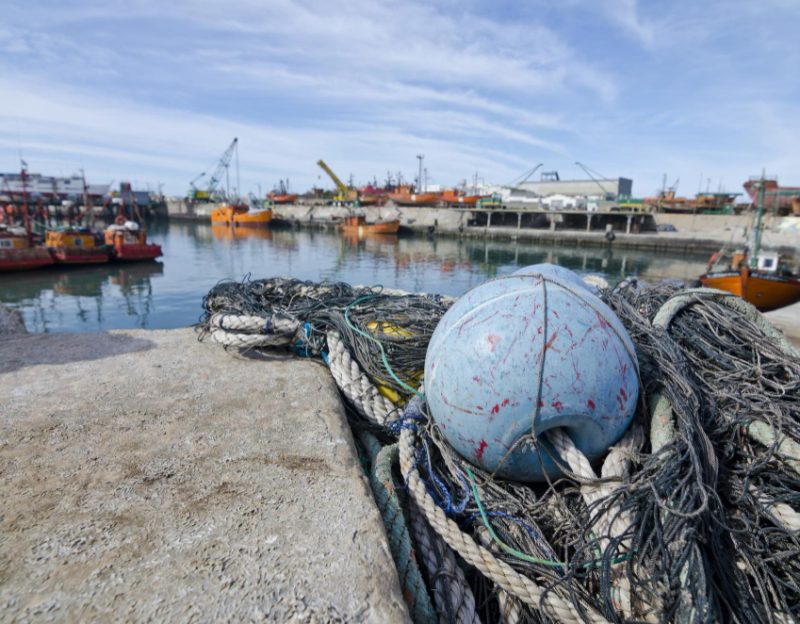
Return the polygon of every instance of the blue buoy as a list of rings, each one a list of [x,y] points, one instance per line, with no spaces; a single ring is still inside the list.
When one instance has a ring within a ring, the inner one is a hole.
[[[591,460],[601,455],[624,434],[634,414],[638,397],[638,364],[632,342],[619,319],[572,271],[543,263],[482,284],[463,295],[441,319],[429,343],[425,364],[425,392],[430,412],[448,442],[467,460],[499,476],[520,481],[537,481],[560,474],[556,465],[550,458],[540,435],[551,428],[561,427]]]

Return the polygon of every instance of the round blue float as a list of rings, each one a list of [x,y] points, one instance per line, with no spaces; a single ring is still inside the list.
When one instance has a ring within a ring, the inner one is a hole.
[[[425,393],[430,412],[448,442],[467,460],[499,476],[520,481],[537,481],[560,473],[546,451],[541,436],[547,430],[560,426],[590,459],[600,456],[623,435],[633,417],[638,397],[638,364],[630,337],[615,314],[573,272],[554,265],[544,264],[525,268],[472,289],[455,302],[437,325],[428,347],[425,364]],[[523,437],[529,438],[515,445]]]

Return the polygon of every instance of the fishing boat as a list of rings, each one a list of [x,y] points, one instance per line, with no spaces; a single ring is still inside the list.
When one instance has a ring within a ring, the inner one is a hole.
[[[442,200],[442,194],[438,192],[414,192],[413,187],[405,185],[401,185],[393,192],[388,194],[388,198],[397,204],[402,205],[434,205]]]
[[[239,204],[222,204],[211,212],[211,223],[217,225],[240,226],[265,226],[269,224],[273,217],[273,211],[270,207],[255,209],[250,209],[247,205]]]
[[[110,255],[108,247],[99,240],[97,235],[90,228],[80,228],[72,226],[55,230],[51,230],[46,233],[45,243],[56,264],[89,264],[104,263],[109,261]]]
[[[0,271],[13,271],[34,269],[53,264],[53,260],[47,248],[32,244],[31,237],[24,228],[0,224]]]
[[[296,202],[298,195],[294,194],[284,193],[276,193],[272,192],[267,194],[267,198],[274,204],[292,204]]]
[[[468,195],[455,189],[447,189],[441,193],[441,201],[449,205],[474,205],[484,196],[480,195]]]
[[[400,226],[400,221],[396,219],[367,223],[365,217],[360,215],[352,215],[345,218],[343,223],[339,225],[339,229],[343,233],[351,235],[354,234],[358,235],[367,234],[396,234]]]
[[[118,217],[115,223],[107,227],[104,233],[105,244],[110,248],[112,260],[121,261],[144,261],[153,260],[162,255],[161,245],[147,242],[146,231],[134,221],[128,221],[123,217]]]
[[[712,254],[707,270],[699,279],[704,286],[730,292],[744,299],[761,311],[767,311],[786,306],[800,300],[800,277],[792,273],[777,253],[761,252],[762,227],[761,223],[764,210],[764,199],[768,181],[763,179],[754,183],[760,185],[757,190],[758,202],[756,222],[754,233],[754,250],[751,255],[748,248],[732,254],[727,268],[723,270],[714,270],[715,266],[723,261],[724,252]]]
[[[277,187],[267,194],[267,199],[274,204],[292,204],[296,202],[298,195],[289,192],[289,180],[280,179]]]
[[[753,201],[756,201],[762,187],[763,189],[763,200],[764,210],[780,215],[786,215],[791,214],[800,215],[800,187],[781,186],[776,179],[770,179],[752,178],[743,184],[744,188]]]

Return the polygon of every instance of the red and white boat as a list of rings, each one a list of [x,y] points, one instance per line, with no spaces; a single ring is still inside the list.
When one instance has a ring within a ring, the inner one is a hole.
[[[153,260],[162,255],[161,245],[147,242],[146,231],[134,221],[128,221],[123,217],[119,217],[115,223],[107,227],[104,234],[105,244],[110,248],[112,260],[123,261],[142,261]]]

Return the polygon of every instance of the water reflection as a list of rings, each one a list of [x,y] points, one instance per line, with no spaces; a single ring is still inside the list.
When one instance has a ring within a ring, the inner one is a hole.
[[[316,281],[324,279],[360,284],[379,284],[404,290],[434,292],[457,296],[487,279],[512,272],[521,266],[545,262],[559,264],[583,274],[600,273],[613,283],[632,275],[654,282],[665,278],[691,280],[703,271],[706,258],[667,255],[608,248],[585,248],[535,245],[523,240],[511,241],[419,235],[386,235],[346,236],[334,231],[294,229],[236,228],[177,222],[149,225],[148,236],[163,247],[164,255],[162,262],[44,270],[13,274],[0,274],[0,300],[20,308],[30,331],[81,331],[135,327],[166,328],[190,325],[199,319],[202,297],[220,280],[287,276]]]
[[[221,240],[236,240],[257,239],[269,241],[273,239],[273,230],[266,227],[232,227],[225,225],[211,225],[210,227],[212,236],[216,239]]]
[[[37,332],[78,328],[82,330],[102,329],[121,326],[145,328],[149,326],[149,317],[153,309],[153,291],[151,279],[163,274],[164,268],[161,262],[144,262],[136,264],[57,268],[3,275],[0,281],[0,299],[5,303],[14,305],[22,311],[28,330]]]

